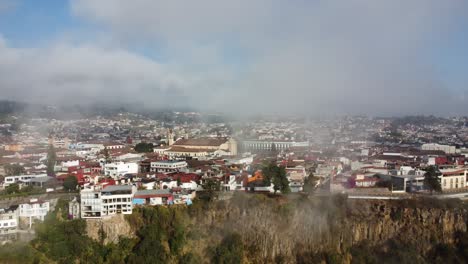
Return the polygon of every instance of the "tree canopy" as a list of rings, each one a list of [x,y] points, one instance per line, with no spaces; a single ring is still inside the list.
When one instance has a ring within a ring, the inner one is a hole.
[[[75,175],[70,175],[66,177],[63,184],[64,189],[69,191],[72,190],[76,190],[76,189],[78,185],[78,181]]]
[[[438,177],[440,176],[440,172],[438,170],[435,166],[428,166],[430,167],[426,168],[426,172],[424,175],[424,184],[425,188],[431,191],[431,194],[433,191],[440,192],[441,192],[441,186],[440,181]]]
[[[279,166],[273,163],[269,163],[269,164],[265,166],[262,170],[262,171],[264,178],[264,184],[269,186],[272,182],[274,186],[274,188],[275,194],[278,190],[279,191],[284,194],[290,192],[289,182],[287,178],[286,173],[285,167],[281,166]]]
[[[55,175],[56,154],[56,153],[53,145],[49,145],[49,147],[47,155],[47,173],[49,176],[54,175]]]
[[[143,142],[136,144],[134,149],[135,149],[136,152],[141,153],[146,153],[153,152],[153,149],[154,147],[152,143],[146,143]]]

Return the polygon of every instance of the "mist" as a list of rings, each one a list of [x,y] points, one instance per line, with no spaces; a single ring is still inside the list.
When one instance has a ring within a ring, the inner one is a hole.
[[[228,1],[204,0],[187,2],[154,0],[118,1],[71,0],[69,4],[69,15],[84,25],[83,29],[63,32],[52,38],[21,46],[15,45],[0,30],[0,89],[2,98],[43,103],[84,104],[95,102],[138,105],[145,108],[177,107],[219,112],[235,115],[341,115],[346,114],[397,115],[416,114],[459,115],[468,114],[466,69],[459,70],[459,79],[464,80],[456,88],[450,77],[443,73],[434,54],[444,54],[447,42],[456,42],[461,29],[467,24],[468,1],[459,0],[443,1],[432,0],[394,1],[350,0],[310,1],[248,0]],[[7,1],[0,8],[1,12],[11,12],[14,6]],[[467,56],[460,50],[460,60]]]

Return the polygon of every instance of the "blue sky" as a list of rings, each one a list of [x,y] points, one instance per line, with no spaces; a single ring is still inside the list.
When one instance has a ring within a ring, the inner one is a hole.
[[[468,113],[468,102],[463,101],[468,94],[468,19],[468,4],[461,0],[444,3],[435,0],[393,1],[350,0],[310,1],[247,0],[231,1],[202,0],[197,3],[179,3],[161,0],[110,1],[76,0],[69,1],[51,0],[0,0],[0,35],[6,44],[4,53],[13,57],[0,67],[0,77],[19,70],[30,71],[31,83],[15,79],[4,81],[5,96],[15,98],[15,91],[31,89],[39,95],[58,89],[75,94],[76,87],[86,86],[86,98],[108,93],[109,86],[114,85],[115,98],[127,98],[142,91],[151,95],[163,107],[168,89],[184,98],[183,103],[198,106],[202,98],[209,98],[208,109],[226,108],[231,111],[238,111],[241,100],[253,111],[279,111],[276,106],[281,103],[291,112],[320,112],[325,107],[336,113],[347,112],[366,113],[372,110],[384,114],[415,114],[424,113],[447,114]],[[431,103],[438,103],[428,95],[447,101],[445,111],[430,109]],[[417,103],[414,98],[421,94],[425,94],[428,103]],[[265,105],[259,103],[255,98],[266,94]],[[134,100],[154,104],[147,99],[135,96]],[[45,62],[52,64],[43,69],[34,68]],[[403,94],[413,98],[399,102]],[[395,104],[405,105],[396,112]]]

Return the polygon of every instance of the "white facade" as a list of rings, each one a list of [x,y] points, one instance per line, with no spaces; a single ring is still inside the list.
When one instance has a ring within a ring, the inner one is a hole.
[[[104,164],[104,174],[111,177],[115,179],[123,176],[126,174],[132,173],[130,174],[138,173],[138,165],[137,163],[133,163],[115,162],[115,163]]]
[[[45,217],[50,210],[50,206],[49,202],[44,202],[36,200],[38,199],[33,199],[29,202],[31,203],[20,204],[19,207],[19,217],[25,217],[29,219],[29,227],[31,228],[32,224],[34,220],[38,220],[43,221]]]
[[[36,175],[26,175],[10,176],[6,176],[4,179],[3,187],[6,187],[14,183],[27,183],[31,181],[31,179],[36,178],[46,177],[48,175],[46,174],[38,174]]]
[[[440,177],[442,191],[443,190],[460,189],[465,188],[467,183],[466,180],[467,174],[467,170],[462,169],[460,170],[441,170],[442,174]]]
[[[108,186],[101,190],[90,189],[82,190],[80,194],[81,198],[81,218],[99,218],[119,214],[131,214],[133,209],[133,205],[132,203],[133,197],[136,191],[136,186],[123,185],[121,186]]]
[[[438,150],[443,151],[448,154],[453,154],[457,153],[457,150],[455,146],[443,145],[432,143],[428,144],[423,144],[421,147],[422,150]]]
[[[0,243],[5,243],[9,241],[15,240],[18,230],[18,210],[10,211],[4,209],[0,209]]]
[[[270,151],[273,145],[274,145],[277,150],[283,150],[288,149],[292,147],[309,147],[309,142],[307,141],[300,142],[290,141],[270,141],[250,140],[246,140],[248,141],[243,141],[242,144],[244,150],[261,150]]]
[[[150,168],[151,172],[171,172],[182,171],[186,169],[188,165],[186,161],[154,161],[156,162],[151,162]]]

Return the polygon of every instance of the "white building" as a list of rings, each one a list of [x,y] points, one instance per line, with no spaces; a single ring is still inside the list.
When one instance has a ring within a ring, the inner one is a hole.
[[[116,179],[125,175],[126,174],[133,174],[138,173],[138,165],[137,163],[133,163],[116,162],[114,163],[105,164],[104,167],[104,174],[113,178]]]
[[[431,143],[427,144],[423,144],[421,147],[422,150],[438,150],[443,151],[448,154],[453,154],[457,153],[457,150],[455,146],[443,145],[438,144],[434,143]]]
[[[173,172],[184,171],[186,170],[188,165],[186,161],[155,161],[150,163],[150,171],[153,172],[164,172],[162,173]]]
[[[6,187],[10,185],[11,184],[16,183],[18,184],[23,183],[27,184],[28,183],[33,179],[36,178],[47,177],[47,174],[39,174],[35,175],[25,175],[11,176],[7,176],[4,178],[3,187]]]
[[[461,189],[466,187],[466,184],[467,170],[463,169],[448,169],[446,170],[441,170],[439,171],[443,174],[439,177],[441,182],[441,186],[442,190]]]
[[[7,242],[15,240],[17,238],[18,226],[18,210],[15,209],[17,208],[10,208],[12,207],[5,209],[0,209],[0,244],[3,244]]]
[[[32,224],[35,220],[43,221],[45,217],[50,210],[50,206],[49,202],[43,201],[41,201],[37,199],[31,199],[29,203],[21,204],[19,206],[19,218],[23,217],[28,218],[29,222],[29,228],[31,228]]]
[[[251,140],[247,140],[242,142],[242,146],[244,151],[255,150],[259,151],[257,150],[270,151],[274,145],[277,151],[278,150],[284,150],[289,149],[293,147],[309,147],[309,142],[307,141],[300,142],[290,141],[273,141]]]
[[[115,185],[111,186],[108,186],[101,190],[89,189],[82,190],[80,194],[81,200],[81,218],[99,218],[119,214],[131,214],[133,209],[133,205],[132,203],[133,197],[137,190],[135,186],[127,185]]]

